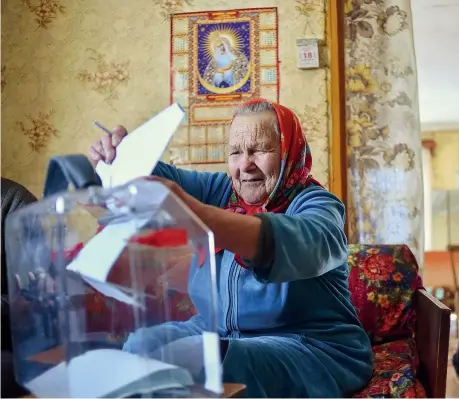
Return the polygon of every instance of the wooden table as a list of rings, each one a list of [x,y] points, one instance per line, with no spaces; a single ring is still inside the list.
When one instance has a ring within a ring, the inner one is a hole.
[[[243,395],[246,389],[246,386],[242,384],[226,383],[224,385],[224,392],[222,396],[224,398],[237,398]],[[24,396],[24,398],[35,398],[35,396],[33,395],[26,395],[28,396]]]
[[[57,346],[57,347],[30,357],[29,360],[40,363],[45,364],[54,365],[62,362],[65,358],[64,346]],[[236,398],[241,396],[245,393],[246,387],[244,384],[228,383],[224,383],[224,392],[222,396],[224,398]],[[28,395],[27,398],[34,398],[34,395]]]

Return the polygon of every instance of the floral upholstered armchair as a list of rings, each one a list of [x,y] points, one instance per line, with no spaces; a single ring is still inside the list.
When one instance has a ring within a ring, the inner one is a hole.
[[[405,245],[349,245],[349,285],[353,303],[357,310],[359,318],[373,345],[374,361],[374,374],[368,386],[354,397],[445,397],[447,359],[449,328],[449,309],[424,291],[418,269],[418,265],[410,249]]]

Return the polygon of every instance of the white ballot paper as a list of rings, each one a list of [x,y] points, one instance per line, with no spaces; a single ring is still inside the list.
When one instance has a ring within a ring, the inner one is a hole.
[[[112,164],[109,165],[101,161],[97,165],[96,170],[102,181],[103,187],[110,187],[124,184],[136,178],[143,176],[150,175],[166,148],[175,132],[181,123],[185,115],[184,109],[177,103],[175,103],[170,106],[137,128],[126,137],[123,140],[118,146],[116,150],[116,157]]]
[[[134,298],[116,286],[107,282],[107,279],[111,269],[126,246],[129,240],[136,232],[139,229],[148,222],[148,219],[140,221],[138,220],[132,220],[122,223],[116,223],[107,225],[103,230],[92,238],[83,248],[76,257],[67,267],[67,269],[78,274],[90,285],[95,289],[104,295],[133,306],[141,307]]]
[[[98,291],[105,295],[116,299],[132,306],[140,306],[131,295],[118,287],[106,281],[112,268],[133,235],[149,222],[149,218],[142,219],[134,219],[121,222],[114,222],[110,223],[100,232],[87,242],[72,262],[67,266],[67,270],[71,271],[78,274],[89,284]],[[168,189],[161,183],[153,181],[148,183],[152,190],[145,193],[146,197],[141,200],[152,205],[152,207],[159,207],[168,195]]]

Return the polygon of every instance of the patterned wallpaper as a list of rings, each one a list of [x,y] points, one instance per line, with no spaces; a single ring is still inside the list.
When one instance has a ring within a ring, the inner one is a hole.
[[[247,2],[242,0],[225,1],[197,0],[138,0],[124,1],[2,0],[2,175],[19,181],[37,195],[41,195],[46,167],[50,156],[68,153],[85,153],[91,142],[100,135],[100,131],[93,127],[91,120],[96,119],[108,127],[122,123],[130,130],[168,105],[170,97],[170,13],[221,10],[247,7]],[[298,70],[296,55],[296,38],[315,37],[325,40],[326,0],[250,1],[250,7],[278,7],[279,24],[280,102],[292,108],[299,114],[312,148],[314,161],[313,174],[324,183],[328,184],[328,110],[327,101],[328,69]],[[193,165],[194,169],[225,170],[225,164]]]

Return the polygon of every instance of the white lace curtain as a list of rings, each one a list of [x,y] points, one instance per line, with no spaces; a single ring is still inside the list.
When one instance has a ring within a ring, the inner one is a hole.
[[[418,105],[417,81],[410,4],[410,0],[346,0],[345,5],[346,96],[348,145],[349,221],[351,243],[397,244],[404,243],[411,247],[421,267],[423,262],[423,211],[422,150]]]

